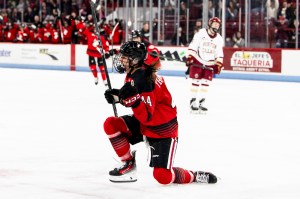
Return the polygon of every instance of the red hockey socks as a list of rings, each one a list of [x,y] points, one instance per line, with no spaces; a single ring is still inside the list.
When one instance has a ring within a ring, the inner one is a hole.
[[[163,168],[157,168],[155,167],[153,171],[153,175],[156,180],[161,184],[165,184],[164,185],[172,183],[180,184],[184,184],[191,183],[194,181],[194,176],[193,172],[177,167],[173,167],[173,169],[171,170]]]
[[[104,82],[107,78],[106,77],[104,66],[102,65],[103,66],[99,66],[99,67],[101,74],[102,79]]]
[[[90,69],[94,77],[97,78],[98,77],[96,65],[90,65]]]
[[[116,117],[108,117],[104,123],[104,130],[108,136],[109,139],[115,151],[118,156],[123,161],[132,159],[132,157],[130,153],[130,145],[128,140],[126,136],[125,135],[126,133],[129,134],[129,131],[125,123],[122,118]]]
[[[173,167],[173,170],[175,174],[175,178],[174,183],[181,184],[192,183],[194,180],[194,176],[193,172],[177,167]]]

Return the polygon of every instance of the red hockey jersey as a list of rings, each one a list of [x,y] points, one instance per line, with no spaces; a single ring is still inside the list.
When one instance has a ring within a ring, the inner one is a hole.
[[[87,39],[88,46],[87,49],[86,53],[90,56],[97,57],[101,58],[102,56],[100,52],[100,46],[99,44],[97,35],[92,32],[91,32],[87,29],[85,29],[84,34],[86,35]],[[102,35],[100,36],[103,48],[104,53],[109,51],[109,44],[107,40]]]
[[[143,102],[136,107],[132,109],[134,116],[138,119],[140,123],[141,133],[147,137],[156,138],[161,138],[178,137],[177,109],[173,102],[172,97],[165,83],[164,78],[160,76],[156,76],[155,81],[148,81],[145,75],[146,71],[143,69],[139,69],[132,74],[128,74],[126,77],[125,82],[129,82],[137,88]]]

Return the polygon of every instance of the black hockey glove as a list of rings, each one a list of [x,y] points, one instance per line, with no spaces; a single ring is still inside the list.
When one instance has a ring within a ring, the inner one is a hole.
[[[118,53],[119,52],[115,49],[113,49],[109,50],[109,52],[110,56],[114,56],[113,55]]]
[[[110,55],[109,53],[105,53],[104,55],[106,60],[107,59],[111,56]]]
[[[107,89],[104,94],[104,95],[106,99],[109,104],[118,103],[119,101],[119,94],[120,90],[118,89]]]
[[[130,107],[135,108],[139,105],[141,101],[140,96],[136,87],[132,86],[131,83],[127,82],[120,90],[119,94],[120,102],[120,103],[126,107]]]

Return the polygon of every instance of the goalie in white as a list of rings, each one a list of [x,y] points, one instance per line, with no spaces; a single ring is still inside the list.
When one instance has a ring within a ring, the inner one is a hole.
[[[209,86],[211,82],[214,75],[220,73],[223,67],[223,48],[224,44],[222,36],[218,33],[221,23],[221,19],[214,17],[209,20],[207,28],[203,28],[198,31],[194,36],[192,41],[189,46],[187,52],[188,57],[186,61],[186,64],[189,69],[189,76],[191,79],[191,92],[190,107],[192,112],[197,113],[202,113],[207,111],[208,109],[203,105],[205,101]]]

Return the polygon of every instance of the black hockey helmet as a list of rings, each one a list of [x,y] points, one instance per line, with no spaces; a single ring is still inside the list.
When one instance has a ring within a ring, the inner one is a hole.
[[[141,39],[142,37],[142,35],[140,31],[138,30],[132,30],[131,35],[132,40],[134,38],[140,37]]]
[[[120,51],[120,53],[116,56],[115,56],[113,61],[113,65],[116,71],[120,73],[124,73],[125,72],[125,68],[120,60],[121,57],[128,57],[129,65],[129,67],[133,69],[141,66],[145,58],[146,54],[146,46],[142,43],[134,41],[128,41],[130,42],[126,42],[121,46]]]

